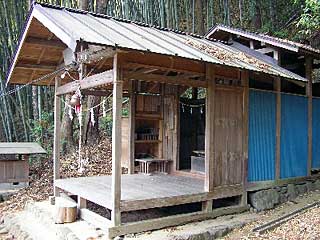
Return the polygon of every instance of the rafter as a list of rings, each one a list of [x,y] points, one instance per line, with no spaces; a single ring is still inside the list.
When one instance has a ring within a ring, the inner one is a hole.
[[[27,37],[25,41],[25,43],[32,45],[47,47],[61,49],[65,49],[66,47],[66,45],[60,41],[56,40],[52,40],[45,39],[34,37]]]

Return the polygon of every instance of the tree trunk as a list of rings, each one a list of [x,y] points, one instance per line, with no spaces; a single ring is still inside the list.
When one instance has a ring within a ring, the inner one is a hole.
[[[104,14],[105,12],[106,14],[107,6],[107,5],[109,1],[107,0],[97,0],[97,5],[96,12]]]
[[[262,25],[261,11],[260,6],[260,1],[256,0],[258,1],[255,1],[255,9],[254,7],[255,12],[253,22],[254,28],[257,30],[261,29]]]
[[[195,17],[195,33],[200,34],[198,35],[203,35],[205,34],[204,21],[203,7],[203,3],[202,0],[195,0],[195,13],[194,11]]]
[[[67,94],[65,98],[65,106],[62,119],[61,125],[61,129],[63,129],[63,131],[61,131],[62,147],[62,151],[66,152],[66,149],[74,144],[73,139],[73,124],[74,120],[70,118],[69,110],[71,109],[68,106],[70,102],[71,95]],[[73,109],[71,113],[74,118],[75,116],[73,111]]]
[[[80,0],[79,3],[79,9],[87,11],[89,6],[88,4],[88,0]]]
[[[37,86],[32,86],[32,95],[33,115],[33,119],[34,121],[38,121],[39,119],[38,102],[38,91]]]

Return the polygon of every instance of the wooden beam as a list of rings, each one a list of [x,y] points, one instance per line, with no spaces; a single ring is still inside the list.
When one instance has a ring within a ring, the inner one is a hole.
[[[68,47],[62,42],[58,40],[51,40],[34,37],[27,37],[25,41],[25,43],[32,45],[44,47],[49,48],[64,49]]]
[[[84,95],[97,96],[108,96],[110,95],[110,91],[98,90],[89,90],[85,89],[80,92]]]
[[[276,141],[275,166],[275,178],[276,180],[280,179],[280,175],[281,155],[281,111],[281,78],[279,77],[274,79],[274,85],[276,93]]]
[[[83,90],[84,89],[88,89],[96,87],[100,87],[104,85],[112,84],[114,75],[113,74],[113,70],[109,70],[104,72],[87,77],[80,81],[74,81],[66,84],[62,86],[58,87],[56,94],[59,95],[75,92],[79,87]]]
[[[122,95],[123,87],[122,76],[121,68],[118,62],[118,53],[114,56],[113,69],[113,117],[112,140],[112,180],[111,193],[112,207],[111,220],[113,226],[119,226],[121,223],[121,214],[120,210],[121,192],[121,146],[122,136],[121,132],[122,110]]]
[[[202,211],[165,217],[142,221],[124,224],[120,226],[116,227],[112,227],[108,229],[108,236],[110,240],[117,236],[124,235],[132,233],[135,233],[157,229],[184,224],[191,222],[204,220],[230,214],[239,213],[248,210],[247,205],[246,207],[232,206],[233,207],[228,207],[216,209],[209,213]]]
[[[193,87],[200,87],[205,88],[208,86],[207,85],[206,81],[195,80],[186,78],[185,79],[181,78],[178,76],[174,77],[172,76],[168,76],[153,74],[145,74],[130,72],[125,72],[124,75],[124,79],[127,80],[137,80],[149,82],[153,82],[166,83],[175,85],[179,85]]]
[[[205,140],[205,178],[204,191],[212,191],[214,187],[214,166],[215,156],[214,152],[215,124],[215,115],[214,117],[215,109],[215,77],[214,66],[210,64],[206,64],[206,81],[208,85],[206,97],[206,105]]]
[[[135,93],[135,81],[130,81],[129,84],[129,120],[129,125],[128,148],[129,154],[128,173],[130,174],[134,174],[134,168],[135,168],[134,164],[135,159],[134,155],[135,151],[135,111],[136,97],[134,91]]]
[[[256,191],[264,189],[268,189],[276,187],[278,187],[290,184],[297,184],[304,183],[311,180],[315,180],[319,179],[320,175],[318,174],[314,175],[305,177],[297,177],[285,179],[281,179],[273,181],[268,181],[252,182],[248,183],[247,188],[248,191]]]
[[[106,231],[109,229],[107,228],[111,226],[111,221],[104,217],[103,217],[96,213],[84,208],[80,209],[79,210],[79,215],[81,219],[93,225],[94,226]]]
[[[242,170],[243,178],[242,182],[244,187],[243,192],[242,198],[241,199],[241,203],[243,206],[247,205],[247,195],[246,188],[248,177],[248,153],[249,149],[248,145],[249,139],[248,135],[249,123],[249,72],[247,71],[242,71],[241,73],[240,71],[242,86],[244,87],[243,100],[243,152],[243,168]]]
[[[172,67],[167,67],[155,65],[149,64],[145,64],[130,62],[129,62],[125,64],[126,69],[127,69],[145,68],[149,70],[146,70],[145,73],[150,73],[156,70],[167,71],[178,72],[182,73],[193,74],[193,76],[204,76],[206,75],[202,72],[193,71],[184,69],[176,69]]]
[[[312,106],[312,69],[313,59],[310,57],[306,57],[306,63],[305,67],[306,73],[306,77],[308,80],[306,91],[306,93],[308,97],[308,156],[307,171],[309,177],[311,175],[312,163],[312,138],[313,140],[312,131],[312,111],[313,113]]]
[[[53,160],[54,164],[53,168],[54,174],[54,196],[59,196],[59,190],[55,185],[55,181],[60,178],[60,144],[61,122],[60,118],[61,106],[61,100],[59,96],[55,95],[54,102],[54,134],[53,155]],[[55,90],[56,92],[61,82],[60,78],[56,77],[55,80]]]
[[[57,66],[53,65],[35,64],[28,64],[18,63],[16,66],[17,69],[31,70],[44,71],[55,71],[57,68]]]
[[[256,51],[261,53],[264,54],[270,53],[276,51],[274,49],[269,47],[264,47],[266,48],[256,49]]]

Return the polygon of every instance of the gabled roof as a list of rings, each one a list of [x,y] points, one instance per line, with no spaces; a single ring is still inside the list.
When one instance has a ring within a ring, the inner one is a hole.
[[[205,37],[170,29],[162,28],[132,21],[117,19],[104,15],[71,9],[48,5],[34,4],[27,23],[9,72],[7,77],[8,83],[26,83],[31,78],[30,75],[20,82],[20,76],[26,76],[27,72],[16,68],[22,62],[30,61],[34,64],[33,60],[38,58],[41,51],[36,52],[27,48],[31,38],[40,38],[52,44],[53,40],[56,44],[64,45],[75,51],[81,42],[112,47],[116,49],[133,50],[189,59],[259,72],[300,81],[306,81],[306,79],[295,74],[279,68],[268,62],[258,59],[253,55],[245,54],[237,49],[223,42]],[[63,48],[53,53],[52,56],[57,56],[51,63],[58,65],[58,58],[61,63],[62,52]],[[44,35],[40,35],[40,30],[47,33]],[[45,54],[45,58],[51,55]],[[50,37],[50,32],[54,35]],[[53,50],[49,47],[48,51]]]
[[[232,27],[218,24],[219,25],[217,25],[210,29],[206,35],[208,37],[214,37],[217,33],[221,31],[229,33],[236,35],[242,36],[242,37],[266,43],[270,45],[285,49],[291,51],[295,52],[304,51],[318,55],[320,59],[320,49],[317,49],[307,45],[292,41],[285,39],[274,37],[259,33],[255,33]]]
[[[46,152],[38,143],[30,142],[0,142],[0,154],[45,154]]]

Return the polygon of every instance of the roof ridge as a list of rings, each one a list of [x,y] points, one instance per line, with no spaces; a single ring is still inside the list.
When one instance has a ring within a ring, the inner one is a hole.
[[[136,24],[143,27],[154,28],[164,31],[172,32],[183,35],[191,36],[200,39],[204,39],[215,42],[220,42],[226,44],[230,44],[226,41],[224,41],[217,39],[208,37],[208,36],[198,34],[184,31],[178,29],[163,27],[156,25],[146,23],[134,20],[123,18],[116,17],[101,13],[94,12],[78,9],[71,8],[69,7],[65,7],[48,3],[43,3],[35,2],[32,4],[36,5],[36,4],[41,6],[44,7],[62,10],[63,9],[67,11],[76,13],[85,14],[89,14],[93,16],[105,18],[109,19],[113,19],[120,22]]]
[[[235,27],[222,24],[217,24],[211,28],[207,34],[208,36],[214,29],[225,28],[235,31],[245,33],[243,34],[255,35],[262,38],[267,38],[268,40],[272,40],[280,42],[282,44],[289,45],[287,46],[302,48],[307,50],[312,51],[319,53],[320,53],[320,49],[314,47],[309,44],[306,44],[291,40],[274,36],[269,35],[265,33],[255,32],[250,31],[245,29]]]

